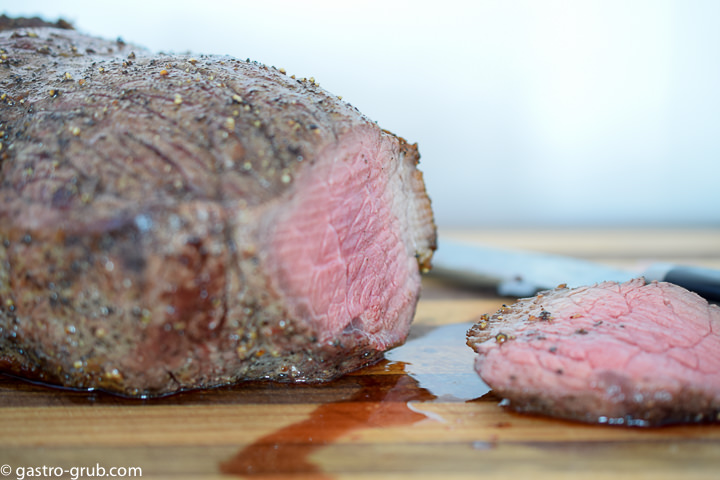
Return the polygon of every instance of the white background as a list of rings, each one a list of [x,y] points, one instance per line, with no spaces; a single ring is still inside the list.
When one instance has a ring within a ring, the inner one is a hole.
[[[61,15],[82,31],[169,52],[216,53],[257,60],[301,77],[314,77],[322,87],[352,103],[381,126],[419,145],[427,184],[439,226],[720,226],[720,2],[712,0],[494,1],[328,1],[116,1],[0,0],[0,11],[9,14],[41,15],[52,21]]]

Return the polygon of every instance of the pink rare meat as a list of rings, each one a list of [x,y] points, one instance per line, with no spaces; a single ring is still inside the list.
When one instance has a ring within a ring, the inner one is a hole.
[[[718,421],[720,413],[720,309],[693,293],[670,283],[645,283],[641,278],[624,283],[607,282],[593,286],[570,289],[562,287],[524,299],[489,316],[484,314],[468,333],[468,345],[478,353],[475,366],[480,376],[509,407],[517,411],[544,414],[578,421],[644,426],[674,423]]]

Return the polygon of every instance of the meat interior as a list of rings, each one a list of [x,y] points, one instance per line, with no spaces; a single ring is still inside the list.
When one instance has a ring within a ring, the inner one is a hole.
[[[348,331],[363,332],[374,348],[383,350],[404,340],[408,332],[420,286],[420,275],[413,248],[428,235],[421,227],[428,222],[418,220],[429,212],[420,183],[403,164],[416,161],[415,150],[409,156],[387,137],[369,129],[361,129],[319,153],[317,164],[312,171],[304,170],[297,179],[289,200],[274,216],[275,222],[268,230],[270,247],[265,258],[278,289],[288,301],[293,315],[311,323],[321,342],[329,341]]]

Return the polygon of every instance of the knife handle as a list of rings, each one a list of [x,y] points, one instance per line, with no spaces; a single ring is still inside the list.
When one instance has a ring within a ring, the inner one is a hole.
[[[704,297],[707,301],[720,302],[720,270],[716,270],[698,267],[674,266],[665,275],[663,280],[667,282],[679,285]]]

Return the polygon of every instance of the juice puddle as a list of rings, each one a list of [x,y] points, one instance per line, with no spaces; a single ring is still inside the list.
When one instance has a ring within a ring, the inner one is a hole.
[[[473,369],[474,353],[465,344],[465,333],[471,324],[458,324],[439,327],[387,353],[382,363],[351,375],[354,392],[348,399],[321,405],[305,420],[285,427],[259,439],[219,466],[222,473],[250,476],[254,475],[313,474],[315,478],[332,478],[310,460],[309,455],[353,431],[374,428],[409,425],[428,419],[443,421],[434,414],[422,412],[422,404],[426,402],[463,402],[483,396],[489,389],[479,378]]]
[[[487,394],[491,390],[480,378],[474,370],[474,360],[476,355],[466,344],[466,333],[473,323],[468,322],[437,327],[421,337],[410,340],[403,345],[386,353],[385,358],[390,361],[403,363],[405,372],[416,380],[419,386],[432,394],[435,401],[447,402],[472,400]]]
[[[299,474],[315,474],[314,478],[325,478],[319,468],[307,458],[315,451],[333,442],[352,431],[360,429],[406,425],[425,419],[427,416],[408,407],[410,401],[425,401],[433,398],[430,393],[419,387],[412,377],[405,375],[377,375],[370,377],[358,377],[357,391],[347,400],[320,405],[306,420],[288,426],[259,439],[219,466],[222,473],[245,475]]]

